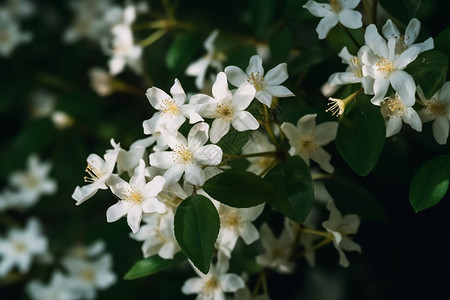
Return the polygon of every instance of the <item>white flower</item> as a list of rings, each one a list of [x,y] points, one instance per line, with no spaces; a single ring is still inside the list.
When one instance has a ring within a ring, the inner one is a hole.
[[[255,95],[255,89],[250,85],[242,86],[233,93],[228,88],[227,76],[224,72],[220,72],[217,76],[216,80],[212,88],[213,97],[202,94],[198,94],[191,97],[191,103],[198,104],[202,104],[199,112],[201,116],[215,119],[212,124],[210,133],[211,143],[217,143],[224,136],[228,133],[231,124],[237,131],[256,130],[259,126],[258,121],[254,118],[252,114],[245,110],[249,106]]]
[[[221,60],[219,59],[218,54],[215,49],[214,43],[219,33],[219,30],[214,30],[207,38],[204,43],[204,47],[208,52],[201,58],[195,61],[188,66],[185,72],[188,76],[196,76],[195,83],[196,87],[200,90],[204,87],[205,76],[209,66],[211,66],[218,72],[223,69]]]
[[[259,239],[259,233],[255,226],[252,223],[262,212],[264,208],[264,204],[248,208],[234,208],[220,203],[217,209],[220,217],[220,230],[217,242],[216,242],[227,257],[230,257],[239,236],[241,237],[247,245],[252,243]]]
[[[401,53],[413,45],[420,47],[420,53],[434,48],[434,43],[432,37],[428,38],[425,42],[418,44],[414,44],[419,34],[421,25],[417,18],[413,18],[409,23],[403,36],[400,32],[394,23],[389,19],[387,20],[386,24],[382,27],[383,36],[388,40],[392,38],[396,38],[396,44],[395,51],[397,55]]]
[[[34,280],[30,281],[26,286],[27,292],[31,299],[36,300],[75,300],[80,299],[80,292],[78,289],[79,285],[70,278],[69,278],[58,271],[54,272],[48,285],[45,285],[38,281]]]
[[[10,229],[6,238],[0,238],[0,255],[1,259],[0,264],[0,277],[4,277],[6,275],[16,266],[18,267],[20,273],[26,273],[30,268],[34,257],[46,254],[48,242],[46,237],[44,237],[41,233],[39,222],[35,219],[29,219],[27,223],[26,228],[22,230],[18,229]]]
[[[272,102],[272,96],[279,97],[288,97],[295,96],[290,90],[280,84],[284,82],[288,78],[287,67],[287,63],[282,63],[267,72],[267,73],[264,77],[264,70],[262,66],[262,57],[255,55],[250,58],[249,64],[245,72],[236,66],[229,66],[225,68],[225,73],[227,74],[229,82],[236,87],[241,87],[245,85],[252,85],[256,91],[255,98],[262,103],[270,107]]]
[[[115,274],[112,271],[112,256],[109,254],[104,254],[94,260],[88,260],[82,257],[74,257],[70,256],[66,257],[61,261],[63,265],[69,273],[68,279],[72,280],[74,285],[76,286],[76,290],[83,299],[94,299],[96,295],[96,289],[106,289],[115,283],[117,279]]]
[[[314,16],[322,18],[317,26],[316,31],[318,33],[319,39],[324,39],[332,28],[339,22],[344,26],[352,29],[356,29],[362,27],[362,14],[354,10],[359,4],[361,0],[329,0],[329,4],[321,3],[309,0],[303,7],[307,9]]]
[[[316,126],[315,119],[317,114],[308,114],[299,119],[296,126],[290,123],[285,122],[281,125],[281,129],[287,137],[291,146],[289,153],[292,155],[299,155],[309,166],[309,161],[310,159],[318,163],[321,168],[329,173],[333,173],[334,169],[330,163],[331,157],[321,146],[323,146],[334,140],[336,136],[338,123],[336,122],[326,122]]]
[[[434,121],[432,125],[433,134],[435,139],[439,144],[443,145],[447,143],[449,133],[450,111],[450,82],[446,81],[439,91],[434,94],[431,99],[427,99],[423,93],[422,89],[419,86],[417,90],[420,99],[425,106],[425,108],[418,112],[423,122]]]
[[[50,171],[52,166],[50,162],[40,162],[38,157],[35,153],[28,157],[27,164],[27,171],[17,171],[11,174],[10,180],[10,184],[17,189],[18,201],[16,204],[10,203],[15,207],[29,207],[36,203],[42,195],[50,195],[56,192],[57,185],[55,180],[48,177]]]
[[[397,42],[396,38],[392,38],[387,41],[380,36],[374,24],[370,24],[366,29],[365,36],[365,41],[367,46],[363,46],[362,63],[363,61],[363,76],[369,76],[374,79],[373,88],[374,95],[371,100],[374,105],[379,105],[385,96],[390,85],[398,94],[403,103],[408,106],[413,106],[415,102],[416,85],[412,76],[403,70],[410,63],[415,60],[418,55],[421,51],[420,47],[414,45],[397,55],[395,50]]]
[[[209,124],[202,122],[193,126],[189,132],[187,140],[183,135],[178,132],[174,136],[167,132],[163,133],[165,136],[168,144],[172,151],[163,151],[150,154],[150,165],[166,170],[164,176],[167,180],[167,185],[170,186],[176,183],[181,177],[185,173],[184,179],[191,184],[201,186],[205,181],[205,173],[202,167],[210,165],[212,166],[220,163],[223,155],[221,148],[215,145],[204,145],[208,139],[208,134]]]
[[[142,73],[142,64],[141,57],[143,48],[134,44],[133,32],[131,27],[135,19],[136,15],[135,6],[129,5],[122,11],[122,18],[121,22],[113,26],[111,30],[112,38],[110,48],[106,47],[105,50],[107,54],[112,56],[108,63],[110,74],[115,75],[122,72],[126,65],[130,66],[136,73]]]
[[[112,138],[110,142],[114,149],[113,151],[118,151],[117,162],[117,170],[118,176],[124,172],[128,172],[129,175],[132,176],[135,169],[139,164],[140,160],[146,158],[147,148],[154,144],[157,138],[156,136],[150,136],[150,137],[138,140],[132,143],[128,151],[123,149],[120,145],[120,143],[116,143]]]
[[[147,224],[140,227],[139,231],[134,234],[129,234],[133,239],[144,242],[141,248],[144,258],[152,256],[156,254],[165,259],[173,259],[176,253],[181,250],[174,236],[174,214],[170,208],[165,214],[150,214],[142,220]]]
[[[75,205],[79,205],[85,201],[90,198],[100,189],[107,189],[107,182],[111,176],[115,166],[118,154],[118,150],[107,152],[104,156],[105,160],[95,154],[90,154],[87,159],[88,164],[85,171],[87,172],[89,176],[84,177],[85,182],[90,183],[82,187],[77,186],[73,194],[72,193],[72,198],[77,201]]]
[[[348,235],[353,235],[357,233],[360,223],[360,217],[354,214],[350,214],[343,216],[336,207],[332,199],[327,204],[327,208],[330,212],[329,219],[321,224],[325,229],[333,235],[333,243],[339,254],[339,264],[344,267],[348,267],[349,263],[347,259],[343,250],[348,251],[356,251],[361,253],[361,247],[351,239]]]
[[[414,130],[418,131],[422,131],[422,122],[417,112],[412,108],[414,107],[406,106],[402,101],[397,93],[390,97],[386,97],[381,103],[380,109],[383,116],[385,120],[386,128],[386,137],[392,136],[399,132],[402,126],[402,121],[410,125]]]
[[[187,116],[189,118],[191,124],[204,120],[195,110],[193,104],[184,104],[186,99],[186,95],[178,79],[175,79],[174,85],[171,88],[170,92],[172,97],[160,89],[156,87],[149,88],[146,93],[146,95],[151,105],[158,110],[152,117],[152,118],[143,122],[144,134],[152,134],[156,132],[160,132],[164,127],[170,132],[176,132],[185,121]]]
[[[294,240],[288,230],[284,229],[277,240],[274,235],[267,223],[263,223],[260,229],[260,236],[261,242],[265,250],[265,253],[261,254],[256,257],[256,260],[260,265],[274,269],[281,273],[292,273],[296,264],[290,260],[294,245]]]
[[[145,172],[145,164],[143,160],[140,160],[140,164],[136,169],[129,183],[119,177],[115,177],[114,183],[110,187],[111,191],[120,199],[117,203],[108,208],[106,213],[107,217],[107,222],[114,222],[127,214],[127,222],[134,234],[139,230],[142,214],[151,212],[164,213],[166,209],[165,205],[159,201],[156,197],[163,188],[166,180],[163,176],[155,176],[150,182],[146,183]]]
[[[90,69],[88,74],[90,79],[91,85],[91,86],[98,95],[103,97],[106,96],[110,95],[114,92],[113,83],[113,77],[105,70],[101,68],[97,67],[94,67]]]
[[[188,279],[182,287],[182,292],[185,294],[198,294],[195,300],[225,300],[225,292],[234,292],[246,286],[242,278],[235,274],[226,273],[229,267],[229,263],[227,258],[220,254],[216,265],[217,266],[211,265],[209,271],[206,275],[200,272],[194,267],[195,271],[199,277]]]
[[[246,145],[242,149],[242,154],[249,154],[265,152],[269,152],[276,151],[276,147],[272,144],[271,144],[266,135],[258,131],[254,131],[252,134],[252,138],[250,138]],[[275,158],[272,156],[259,156],[257,157],[248,157],[247,160],[251,163],[247,170],[258,175],[266,170],[270,167],[273,162]]]
[[[0,10],[0,55],[4,57],[10,56],[11,54],[18,45],[25,42],[29,42],[31,39],[31,34],[27,32],[22,32],[19,25],[17,21],[13,19],[11,15],[4,10]]]
[[[36,118],[47,117],[51,115],[56,105],[57,100],[55,96],[49,92],[45,90],[37,90],[32,93],[31,98],[31,111],[32,115]]]
[[[361,57],[363,52],[360,50],[356,56],[351,55],[345,46],[338,55],[342,58],[342,63],[349,64],[345,72],[338,72],[333,74],[329,77],[328,82],[331,86],[351,84],[352,83],[358,83],[360,82],[366,94],[373,94],[373,78],[365,76],[364,78],[362,68]]]
[[[7,0],[6,2],[0,9],[4,9],[8,11],[14,18],[17,18],[28,17],[32,15],[36,12],[36,8],[33,2],[29,0]]]

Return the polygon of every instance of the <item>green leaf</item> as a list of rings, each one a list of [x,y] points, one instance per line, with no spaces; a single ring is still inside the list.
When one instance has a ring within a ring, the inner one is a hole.
[[[421,0],[380,0],[380,4],[391,16],[395,18],[401,22],[405,25],[407,25],[411,19],[415,16],[421,3]]]
[[[446,194],[449,186],[450,178],[450,155],[443,155],[441,156],[435,157],[425,162],[415,174],[411,182],[409,195],[411,204],[413,208],[416,212],[429,208],[437,204]]]
[[[124,276],[124,279],[131,280],[147,276],[153,274],[157,273],[162,270],[168,267],[176,264],[186,259],[186,257],[180,252],[175,255],[173,259],[164,259],[157,255],[152,256],[142,260],[136,262],[131,268]]]
[[[232,155],[236,155],[240,153],[242,148],[247,142],[251,136],[251,131],[247,131],[239,132],[234,129],[235,128],[230,128],[230,130],[217,144],[222,150],[225,153]]]
[[[435,49],[444,52],[448,57],[450,54],[450,27],[448,27],[438,34],[434,39]]]
[[[427,98],[431,98],[442,86],[445,82],[446,78],[449,60],[447,56],[440,51],[434,50],[422,53],[411,63],[408,66],[405,70],[407,72],[414,78],[416,84],[420,86],[424,93]]]
[[[273,32],[269,40],[269,43],[271,52],[271,56],[274,61],[278,63],[284,62],[288,59],[292,46],[293,39],[290,31],[288,28],[284,28],[281,30]]]
[[[167,52],[166,57],[166,63],[169,69],[173,70],[175,73],[179,73],[185,70],[187,66],[193,59],[196,49],[198,43],[195,35],[191,33],[185,33],[177,36],[172,43]]]
[[[206,274],[209,270],[214,251],[214,246],[219,232],[220,224],[219,216],[216,209],[210,200],[204,196],[198,195],[192,195],[184,200],[178,207],[175,214],[174,223],[174,231],[176,239],[183,252],[201,272]]]
[[[323,180],[327,190],[334,200],[337,206],[343,214],[347,214],[352,213],[356,214],[362,218],[371,220],[386,221],[386,214],[384,209],[374,196],[359,185],[343,178],[332,176],[334,177],[328,178]]]
[[[385,126],[383,118],[378,107],[377,107],[370,102],[367,96],[363,96],[349,103],[340,119],[335,143],[339,152],[351,169],[361,176],[366,176],[374,167],[381,153],[385,139]]]
[[[269,171],[265,178],[268,181],[274,186],[274,191],[273,196],[269,200],[269,204],[281,212],[292,220],[301,223],[305,220],[313,206],[314,198],[314,191],[312,178],[309,168],[303,160],[297,156],[293,156],[277,165]]]
[[[265,1],[257,0],[250,0],[251,22],[254,32],[258,33],[262,32],[267,26],[275,11],[277,3],[277,0],[263,0]]]
[[[222,203],[233,207],[242,208],[252,207],[263,203],[267,201],[272,197],[273,189],[272,185],[267,181],[252,173],[245,171],[233,171],[226,171],[215,176],[206,181],[203,188],[211,197]]]

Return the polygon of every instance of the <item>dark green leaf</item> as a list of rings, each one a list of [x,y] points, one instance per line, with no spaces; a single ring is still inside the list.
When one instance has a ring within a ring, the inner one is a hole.
[[[220,202],[233,207],[241,208],[252,207],[263,203],[267,201],[271,198],[273,192],[273,188],[271,184],[265,180],[254,174],[246,171],[226,171],[211,178],[203,185],[203,189],[213,198]]]
[[[415,174],[410,185],[410,201],[412,206],[416,212],[429,208],[437,204],[446,194],[449,186],[450,178],[450,155],[443,155],[431,159],[425,162]]]
[[[196,50],[197,44],[197,40],[195,36],[191,33],[184,33],[186,34],[181,34],[176,37],[167,52],[166,57],[166,63],[169,69],[173,70],[175,73],[179,73],[185,70],[187,66],[193,59]]]
[[[257,0],[251,0],[250,2],[251,18],[251,22],[253,29],[257,34],[266,28],[276,9],[277,1],[275,0],[263,0],[265,1]]]
[[[431,98],[442,86],[446,80],[449,59],[445,54],[439,51],[436,50],[432,51],[427,51],[419,55],[405,70],[407,72],[414,78],[416,84],[420,86],[424,93],[427,98]]]
[[[206,274],[209,270],[214,250],[214,246],[219,232],[220,224],[219,216],[215,207],[209,199],[200,195],[192,195],[184,200],[179,206],[176,211],[174,221],[174,232],[178,243],[183,252],[201,272]]]
[[[301,223],[306,219],[313,205],[314,199],[314,191],[312,178],[309,168],[303,160],[299,156],[294,156],[282,162],[270,170],[265,179],[271,183],[274,187],[273,197],[269,199],[269,204],[294,221]]]
[[[286,61],[289,56],[292,47],[292,43],[293,39],[290,30],[287,28],[283,28],[282,30],[273,32],[270,38],[269,42],[271,53],[272,60],[279,63]]]
[[[401,22],[406,26],[412,18],[416,15],[418,9],[421,4],[421,0],[380,0],[380,4],[391,16],[395,18]]]
[[[235,155],[239,154],[242,148],[247,142],[249,139],[251,135],[251,131],[247,131],[239,132],[234,129],[235,128],[230,128],[230,130],[217,144],[223,151],[223,152],[231,155]]]
[[[382,221],[386,220],[385,210],[373,195],[359,185],[343,178],[335,177],[324,179],[324,183],[328,191],[334,200],[337,206],[343,214],[347,214],[352,213],[356,214],[362,218],[372,220],[378,220]]]
[[[339,152],[350,167],[358,174],[365,177],[374,167],[379,157],[383,147],[385,139],[385,125],[381,114],[379,108],[372,104],[369,100],[367,96],[363,96],[349,103],[340,119],[335,143]]]
[[[438,50],[442,51],[444,53],[448,56],[450,56],[450,27],[448,27],[440,33],[434,38],[435,49]]]
[[[125,274],[124,279],[129,280],[135,279],[147,276],[158,272],[168,267],[177,264],[187,258],[181,253],[176,254],[173,259],[164,259],[157,255],[152,256],[142,260],[136,262],[129,271]]]

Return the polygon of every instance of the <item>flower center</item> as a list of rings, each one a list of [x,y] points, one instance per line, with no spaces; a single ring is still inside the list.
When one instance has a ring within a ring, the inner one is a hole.
[[[179,108],[178,106],[173,99],[169,98],[161,101],[160,108],[161,112],[162,110],[162,115],[167,117],[171,117],[176,115],[179,114]]]
[[[394,98],[388,98],[384,101],[382,102],[381,107],[382,112],[387,116],[391,118],[394,117],[402,117],[405,113],[406,107],[400,99],[397,94],[396,94]]]
[[[24,252],[26,248],[25,244],[21,242],[15,242],[14,245],[15,250],[20,253],[20,252]]]
[[[226,121],[231,121],[233,117],[234,113],[233,108],[230,101],[227,101],[217,104],[216,111],[215,111],[218,118],[221,118],[225,120]]]
[[[342,9],[342,5],[340,0],[329,0],[330,5],[332,10],[336,13],[339,13]]]
[[[97,167],[92,164],[88,163],[87,168],[86,166],[85,172],[88,173],[89,177],[87,176],[84,177],[84,181],[87,182],[91,183],[96,181],[102,177],[103,175],[103,174]]]
[[[432,116],[439,116],[444,115],[447,113],[447,109],[445,104],[441,102],[434,99],[432,99],[426,103],[426,109],[428,113]]]
[[[231,214],[224,216],[221,221],[222,221],[223,226],[232,229],[238,229],[236,228],[240,225],[241,221],[240,217],[238,215],[231,213]]]
[[[387,73],[385,77],[389,76],[390,74],[396,70],[396,69],[392,61],[387,58],[383,57],[382,56],[376,64],[377,71],[381,72],[385,72]]]
[[[25,176],[25,185],[30,188],[32,188],[38,186],[39,181],[38,178],[35,177],[29,174]]]
[[[132,202],[137,204],[141,204],[143,202],[143,198],[142,194],[135,190],[135,188],[131,187],[130,188],[125,190],[122,194],[122,199],[126,201]]]
[[[395,52],[396,54],[400,54],[405,51],[408,47],[406,43],[406,42],[409,38],[410,37],[403,35],[399,35],[401,36],[396,36],[396,40]]]
[[[356,77],[361,78],[363,77],[362,71],[362,67],[360,61],[358,57],[353,57],[350,59],[350,63],[349,65],[352,71],[355,75]]]
[[[328,102],[329,107],[330,108],[326,109],[326,112],[332,111],[332,115],[336,115],[337,117],[343,114],[346,104],[342,99],[335,98],[331,98],[330,96],[329,101],[331,102]]]
[[[305,138],[301,141],[301,146],[306,149],[308,153],[311,153],[315,151],[318,147],[317,143],[315,141],[312,136],[309,136]]]
[[[211,277],[211,278],[207,280],[204,284],[203,289],[206,295],[213,295],[215,290],[217,289],[219,285],[215,277]]]
[[[95,273],[91,270],[83,270],[82,274],[81,275],[82,278],[89,282],[93,282],[95,277],[94,274]]]
[[[258,91],[262,91],[267,85],[267,83],[265,81],[263,76],[258,72],[252,72],[247,79],[247,82],[253,85],[257,92]]]
[[[5,31],[0,31],[0,44],[7,44],[10,40],[10,35]]]
[[[176,145],[174,149],[174,162],[179,162],[177,163],[183,164],[192,163],[193,161],[193,156],[192,152],[188,149],[186,145],[180,144],[182,145]]]

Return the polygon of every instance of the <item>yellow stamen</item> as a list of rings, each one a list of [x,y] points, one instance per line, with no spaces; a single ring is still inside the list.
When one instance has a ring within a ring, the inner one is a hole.
[[[129,187],[131,188],[125,190],[122,195],[122,199],[126,201],[132,202],[137,204],[141,204],[143,201],[143,196],[137,191],[132,187]]]
[[[186,145],[179,144],[181,145],[176,145],[174,149],[174,162],[183,163],[183,164],[192,163],[193,161],[193,156],[192,152],[188,149]]]
[[[387,58],[383,57],[382,56],[376,64],[377,70],[377,71],[382,72],[387,72],[387,76],[384,77],[386,77],[396,70],[396,69],[392,61]]]
[[[221,118],[225,120],[226,121],[231,121],[233,117],[234,113],[233,108],[230,101],[227,101],[217,104],[216,111],[215,111],[218,118]]]
[[[173,99],[169,98],[161,101],[160,108],[161,112],[162,111],[161,115],[167,117],[171,117],[179,114],[179,108]]]
[[[252,72],[248,78],[247,77],[247,82],[251,84],[255,87],[256,91],[262,91],[267,85],[263,76],[258,72]]]
[[[87,168],[86,166],[85,172],[87,172],[89,176],[90,177],[86,176],[84,177],[84,181],[87,182],[91,183],[96,181],[102,177],[103,175],[103,173],[97,168],[92,164],[88,163]]]

